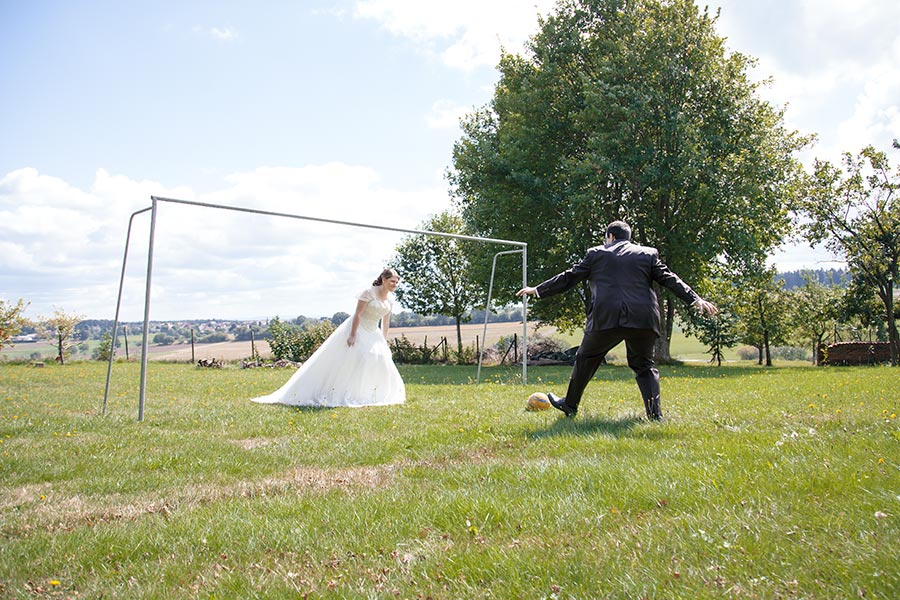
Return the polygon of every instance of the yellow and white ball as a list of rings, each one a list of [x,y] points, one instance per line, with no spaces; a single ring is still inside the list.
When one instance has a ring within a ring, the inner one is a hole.
[[[545,393],[537,392],[530,395],[526,404],[526,410],[531,411],[540,411],[552,408],[548,398],[548,397]]]

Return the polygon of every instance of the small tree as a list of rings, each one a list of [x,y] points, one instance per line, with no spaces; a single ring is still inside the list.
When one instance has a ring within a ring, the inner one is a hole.
[[[838,310],[838,321],[842,325],[841,329],[847,330],[848,340],[862,341],[875,339],[882,340],[887,339],[886,322],[883,303],[869,286],[860,283],[852,279],[844,294]],[[839,338],[838,328],[835,327],[835,341],[846,341]]]
[[[40,335],[46,339],[54,341],[57,347],[57,361],[61,364],[65,364],[65,358],[75,344],[72,335],[75,330],[76,325],[83,319],[84,316],[66,313],[63,309],[56,308],[52,317],[44,318],[41,319],[37,328]]]
[[[8,303],[4,300],[0,300],[0,349],[7,345],[11,346],[10,340],[19,333],[23,326],[28,324],[29,320],[22,315],[29,304],[20,298],[16,304]]]
[[[741,341],[758,349],[759,353],[759,365],[765,360],[765,366],[772,366],[772,347],[784,344],[787,335],[786,315],[787,309],[786,296],[781,283],[775,280],[774,269],[765,269],[759,268],[745,275],[744,279],[734,290],[736,300],[734,309],[741,322]]]
[[[804,285],[788,293],[790,300],[789,304],[790,310],[789,317],[794,333],[806,343],[811,343],[813,362],[817,363],[818,348],[839,315],[843,293],[841,289],[835,286],[827,286],[820,283],[809,274],[806,273]]]
[[[868,146],[855,157],[848,153],[843,154],[844,172],[825,161],[817,160],[800,210],[809,220],[803,226],[806,237],[813,244],[823,243],[834,252],[846,258],[855,283],[866,286],[875,291],[883,304],[893,365],[900,365],[900,335],[896,324],[894,291],[900,280],[900,203],[897,192],[900,182],[900,167],[892,172],[886,154]],[[900,149],[900,143],[895,139],[893,148]]]
[[[733,276],[728,275],[727,270],[719,268],[720,271],[717,276],[702,282],[698,291],[705,297],[714,298],[720,310],[715,316],[707,317],[696,311],[691,311],[683,316],[682,323],[685,334],[697,337],[708,348],[707,352],[712,356],[710,362],[716,362],[720,367],[724,356],[724,350],[737,344],[740,339],[741,328],[738,316],[734,313],[735,293],[736,286],[732,280]]]
[[[108,332],[104,332],[101,337],[99,345],[94,350],[92,354],[92,359],[100,361],[109,361],[112,349],[112,335]]]
[[[269,330],[270,338],[269,343],[272,353],[276,360],[286,359],[295,361],[300,359],[294,357],[299,356],[299,328],[291,324],[281,321],[280,317],[277,316],[269,322]]]
[[[721,311],[710,317],[700,317],[696,326],[697,338],[708,347],[707,353],[711,355],[710,362],[716,362],[717,366],[721,366],[725,349],[730,348],[737,344],[740,336],[737,326],[739,318],[730,312]]]
[[[389,265],[400,273],[401,282],[396,291],[397,298],[405,307],[424,315],[435,314],[444,315],[455,319],[457,335],[457,355],[463,356],[461,323],[468,321],[468,311],[482,299],[482,290],[474,282],[469,261],[470,249],[468,244],[456,239],[431,236],[412,235],[406,237],[395,250],[395,257]],[[451,211],[446,211],[422,223],[421,229],[462,235],[465,231],[462,219]]]

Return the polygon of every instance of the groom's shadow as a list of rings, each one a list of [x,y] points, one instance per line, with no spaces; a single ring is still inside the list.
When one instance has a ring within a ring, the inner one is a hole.
[[[629,437],[635,434],[635,430],[639,429],[642,438],[652,438],[667,437],[665,433],[646,420],[632,415],[614,419],[597,417],[579,417],[572,419],[562,417],[543,429],[535,430],[528,436],[532,439],[541,439],[558,436],[593,436],[598,435],[618,438],[623,437]]]

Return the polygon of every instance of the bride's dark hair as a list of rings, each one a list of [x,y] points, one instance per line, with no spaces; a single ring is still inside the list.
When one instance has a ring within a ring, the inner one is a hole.
[[[372,284],[374,286],[379,286],[383,284],[384,279],[389,279],[392,277],[398,277],[399,279],[399,274],[395,270],[391,268],[385,268],[378,277]]]

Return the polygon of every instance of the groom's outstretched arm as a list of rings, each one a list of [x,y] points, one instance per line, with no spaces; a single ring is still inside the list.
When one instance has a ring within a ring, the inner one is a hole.
[[[593,254],[589,251],[587,255],[578,263],[574,265],[569,269],[558,274],[534,287],[527,286],[518,291],[516,295],[520,297],[527,294],[534,295],[539,298],[547,297],[564,292],[572,288],[589,277],[593,260]]]

